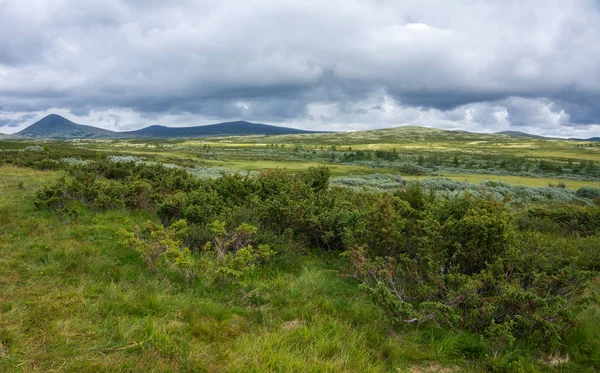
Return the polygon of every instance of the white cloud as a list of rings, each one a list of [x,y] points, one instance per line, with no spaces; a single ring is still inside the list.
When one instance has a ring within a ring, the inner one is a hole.
[[[181,125],[240,118],[261,121],[324,127],[328,126],[369,128],[407,123],[487,131],[518,126],[536,133],[559,134],[571,128],[596,136],[600,113],[596,103],[600,97],[600,6],[593,0],[543,0],[472,1],[442,2],[435,0],[336,0],[182,1],[64,0],[48,1],[29,0],[14,1],[0,0],[0,112],[38,115],[62,107],[84,122],[121,129],[180,119]]]

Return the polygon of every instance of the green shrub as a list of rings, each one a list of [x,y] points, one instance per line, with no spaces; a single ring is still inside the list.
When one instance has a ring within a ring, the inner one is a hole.
[[[593,268],[599,254],[590,252],[589,260],[577,261],[577,249],[567,253],[563,247],[549,245],[547,236],[537,233],[519,232],[510,212],[504,205],[490,199],[473,198],[468,195],[428,205],[409,231],[407,223],[396,228],[413,233],[396,236],[400,247],[386,257],[376,255],[380,249],[371,249],[372,240],[365,240],[363,245],[350,248],[345,254],[349,261],[352,275],[361,281],[363,287],[381,307],[402,324],[422,324],[449,325],[485,336],[492,355],[499,356],[510,348],[515,338],[539,341],[549,349],[560,348],[574,323],[574,317],[586,301],[581,295],[594,273]],[[386,209],[379,206],[378,210],[385,213]],[[395,226],[387,222],[386,228]],[[353,244],[358,245],[361,241],[355,240]],[[407,235],[414,241],[406,240]]]
[[[253,270],[256,265],[269,259],[274,254],[268,245],[259,245],[255,249],[251,244],[253,240],[253,235],[257,232],[257,228],[251,225],[244,223],[231,232],[227,232],[224,222],[216,220],[209,225],[214,237],[213,242],[207,242],[203,248],[204,254],[203,256],[204,270],[212,272],[218,276],[221,282],[228,280],[240,280],[244,275]]]
[[[185,219],[191,223],[200,225],[205,224],[213,220],[221,211],[225,203],[215,189],[200,187],[188,193],[182,192],[178,192],[173,195],[167,196],[158,204],[156,211],[163,224],[167,225],[176,220]]]
[[[184,246],[182,242],[187,233],[187,224],[184,220],[180,220],[166,228],[149,220],[141,227],[135,226],[132,233],[123,229],[119,231],[120,240],[123,245],[129,248],[136,250],[142,257],[151,271],[164,275],[172,271],[180,273],[187,279],[197,277],[200,272],[200,267],[197,262],[193,259],[190,249]]]
[[[397,168],[397,170],[400,174],[418,176],[424,176],[428,174],[428,170],[424,168],[417,165],[409,164],[403,164]]]
[[[600,233],[600,208],[597,206],[555,205],[549,206],[538,206],[527,209],[525,213],[519,216],[519,223],[522,229],[531,229],[554,234],[571,236],[572,235],[588,236]]]
[[[208,242],[200,249],[190,248],[184,245],[189,228],[185,220],[178,220],[166,228],[149,220],[141,227],[134,227],[133,232],[123,230],[119,232],[123,246],[134,248],[142,257],[152,271],[163,276],[173,273],[181,276],[186,280],[202,277],[212,282],[224,283],[230,281],[239,281],[257,265],[269,259],[274,254],[268,245],[258,245],[255,249],[252,245],[252,236],[256,233],[257,228],[248,224],[243,224],[229,233],[225,228],[225,223],[217,220],[210,224],[210,229],[213,235],[213,240]]]
[[[595,199],[596,198],[600,197],[600,188],[594,187],[585,186],[580,188],[576,191],[577,196],[581,198]]]

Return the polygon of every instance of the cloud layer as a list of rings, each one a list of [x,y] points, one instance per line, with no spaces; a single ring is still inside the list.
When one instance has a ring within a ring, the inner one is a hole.
[[[492,132],[510,129],[568,137],[600,135],[600,8],[598,0],[505,0],[458,1],[424,0],[253,1],[227,0],[216,1],[66,0],[0,0],[0,132],[14,132],[52,111],[79,122],[117,130],[133,129],[156,123],[168,125],[197,125],[221,120],[242,119],[316,129],[360,129],[413,125]]]

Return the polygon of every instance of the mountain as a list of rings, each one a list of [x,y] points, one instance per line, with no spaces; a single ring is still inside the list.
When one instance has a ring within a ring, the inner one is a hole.
[[[197,137],[234,136],[259,135],[275,135],[292,134],[315,133],[315,131],[308,131],[284,127],[241,121],[227,122],[209,125],[189,127],[169,127],[157,125],[150,126],[139,130],[118,133],[120,137],[141,138],[174,138]]]
[[[582,141],[600,141],[600,137],[593,137],[585,139],[577,138],[569,138],[569,140]]]
[[[77,124],[59,115],[54,114],[50,114],[16,134],[25,138],[48,139],[69,139],[80,138],[84,139],[91,138],[112,138],[116,137],[116,132],[85,125]]]
[[[506,135],[508,136],[524,138],[539,139],[548,139],[548,137],[541,136],[539,135],[535,135],[523,132],[517,131],[503,131],[499,132],[496,132],[496,134]]]
[[[518,131],[504,131],[500,132],[495,133],[497,134],[507,135],[509,136],[525,138],[538,139],[558,139],[558,138],[535,135],[530,134]],[[585,139],[577,138],[570,138],[567,140],[584,141],[600,141],[600,137],[593,137]]]
[[[126,139],[137,138],[175,138],[198,137],[231,136],[258,135],[273,135],[292,134],[315,133],[315,131],[307,131],[296,129],[242,121],[220,123],[209,125],[189,127],[169,127],[157,125],[150,126],[139,130],[122,132],[117,132],[75,123],[59,115],[50,114],[16,134],[24,138],[47,139],[115,139],[122,138]]]
[[[75,123],[59,115],[51,114],[14,135],[0,135],[0,139],[20,138],[41,139],[133,139],[137,138],[154,139],[241,136],[259,135],[266,136],[277,136],[286,135],[286,140],[302,143],[312,138],[311,134],[318,136],[320,141],[329,141],[333,144],[340,143],[346,144],[372,142],[388,142],[415,143],[440,140],[465,142],[480,141],[511,141],[531,139],[553,139],[517,131],[505,131],[494,134],[485,134],[462,131],[451,131],[432,128],[408,126],[375,130],[337,133],[331,132],[308,131],[297,129],[243,121],[227,122],[200,126],[186,127],[170,127],[154,125],[133,131],[117,132]],[[599,136],[588,139],[571,139],[585,141],[600,141]],[[510,140],[507,136],[515,138]]]

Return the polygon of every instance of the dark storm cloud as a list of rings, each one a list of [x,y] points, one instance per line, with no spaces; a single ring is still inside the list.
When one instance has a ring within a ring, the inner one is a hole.
[[[600,95],[589,95],[577,93],[573,93],[565,95],[555,96],[555,102],[557,106],[563,109],[570,114],[571,122],[572,124],[577,125],[584,126],[590,123],[600,123]]]
[[[517,127],[541,134],[558,134],[573,130],[596,136],[600,119],[600,43],[600,10],[596,0],[527,0],[442,2],[438,0],[412,0],[400,2],[388,0],[289,1],[261,0],[251,2],[236,0],[179,1],[57,0],[51,2],[0,0],[0,128],[9,125],[17,129],[50,112],[63,113],[80,122],[116,129],[130,129],[158,122],[169,125],[192,125],[239,118],[323,129],[362,129],[409,124],[492,132]]]

